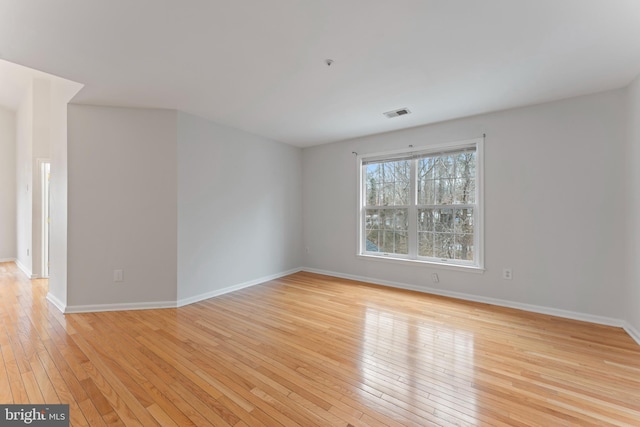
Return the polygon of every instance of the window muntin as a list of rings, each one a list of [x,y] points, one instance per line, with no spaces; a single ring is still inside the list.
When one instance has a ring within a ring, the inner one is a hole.
[[[473,140],[430,149],[360,157],[361,180],[360,191],[360,254],[475,267],[482,267],[481,252],[482,237],[480,196],[479,191],[482,140]]]

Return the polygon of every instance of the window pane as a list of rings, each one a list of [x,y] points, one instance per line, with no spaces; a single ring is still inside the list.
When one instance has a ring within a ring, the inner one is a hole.
[[[460,153],[456,155],[456,178],[462,178],[462,179],[475,177],[476,153],[474,152],[467,152],[465,153]]]
[[[457,153],[455,162],[456,170],[456,180],[454,194],[455,203],[467,204],[471,203],[475,203],[475,178],[476,156],[475,152]]]
[[[408,230],[408,209],[394,209],[395,229],[400,230],[407,232]]]
[[[427,158],[422,158],[418,160],[418,166],[417,175],[418,179],[422,179],[424,180],[429,179],[433,179],[434,177],[435,158],[431,157],[425,157]]]
[[[466,208],[464,209],[456,209],[455,211],[454,230],[456,234],[466,233],[467,234],[473,234],[474,230],[473,217],[473,208]]]
[[[418,186],[418,204],[425,205],[431,205],[435,204],[435,181],[431,179],[426,179],[422,180],[419,180],[417,184]]]
[[[392,230],[386,230],[379,233],[379,237],[377,246],[379,251],[392,254],[408,254],[407,233],[408,232]]]
[[[419,232],[419,236],[418,255],[426,257],[434,257],[434,240],[435,234],[431,232]]]
[[[408,209],[366,209],[365,215],[366,233],[366,250],[400,254],[408,254]]]
[[[399,254],[408,254],[408,232],[394,232],[394,253]]]
[[[456,179],[455,183],[454,196],[454,203],[459,204],[473,204],[475,201],[475,180],[470,178],[471,179]]]
[[[435,233],[434,244],[434,252],[435,257],[439,258],[454,259],[454,254],[453,250],[454,248],[454,242],[453,233]]]
[[[410,183],[408,178],[407,181],[397,181],[395,184],[395,194],[394,205],[409,205],[409,201]]]
[[[455,234],[455,250],[454,255],[455,259],[464,260],[473,260],[473,234]]]
[[[386,206],[389,205],[393,205],[395,200],[394,189],[394,184],[393,182],[389,183],[390,182],[385,181],[383,188],[382,201],[382,205]]]
[[[454,166],[455,162],[455,155],[443,155],[445,156],[435,157],[434,179],[455,178],[455,170]]]
[[[383,252],[390,253],[395,253],[394,248],[394,231],[392,230],[386,230],[383,232],[381,244],[379,246],[379,250]]]
[[[409,205],[410,178],[411,174],[410,161],[404,160],[402,161],[387,162],[375,163],[366,165],[366,190],[365,201],[368,206],[384,206],[405,205]]]
[[[380,230],[380,218],[379,213],[377,209],[366,209],[365,214],[365,230]]]
[[[379,244],[379,231],[377,230],[368,230],[366,234],[366,251],[371,251],[375,247],[374,251],[378,251],[379,249],[378,242]]]
[[[394,221],[395,223],[394,211],[392,210],[380,210],[380,215],[382,223],[382,226],[384,230],[394,230],[395,226]]]
[[[455,179],[451,178],[444,179],[439,179],[434,181],[434,204],[452,204],[454,200]]]
[[[429,231],[434,232],[434,216],[433,209],[419,209],[418,212],[418,231]]]
[[[435,231],[442,233],[454,233],[453,224],[454,224],[453,217],[453,209],[434,209],[433,211]]]
[[[476,156],[475,152],[469,152],[435,157],[423,158],[418,160],[417,173],[417,182],[418,204],[471,204],[475,203],[475,164]]]
[[[418,256],[473,261],[474,252],[473,247],[474,239],[473,208],[458,209],[442,208],[418,209]]]
[[[383,183],[382,164],[371,164],[366,166],[366,176],[367,186],[366,203],[371,206],[378,205],[382,204],[382,189]]]
[[[434,240],[434,256],[438,258],[454,259],[454,209],[433,209],[434,221],[434,228],[436,232]]]
[[[433,175],[434,176],[435,158],[423,158],[418,160],[417,173],[417,184],[418,204],[435,204],[435,191]]]

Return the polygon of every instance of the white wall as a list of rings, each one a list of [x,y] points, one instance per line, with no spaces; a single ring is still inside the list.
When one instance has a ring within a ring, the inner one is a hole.
[[[0,107],[0,261],[12,260],[16,258],[16,114],[12,111]]]
[[[178,300],[183,302],[275,275],[301,267],[301,149],[269,140],[183,113],[178,114]]]
[[[49,290],[47,298],[57,306],[61,311],[65,310],[67,303],[67,262],[68,258],[67,243],[68,190],[67,185],[68,162],[67,153],[67,105],[71,98],[83,87],[79,83],[68,81],[56,80],[51,84],[50,127],[50,152],[51,168],[50,191],[50,231],[49,254],[50,267],[49,276]]]
[[[16,114],[16,155],[15,159],[16,181],[16,223],[17,235],[16,252],[17,264],[29,277],[42,277],[42,216],[40,174],[37,159],[48,158],[50,154],[51,102],[51,81],[43,79],[34,79],[25,92],[23,99]]]
[[[304,265],[309,268],[426,288],[509,301],[619,320],[623,300],[625,257],[620,254],[625,237],[625,204],[627,200],[625,179],[624,91],[615,91],[541,105],[511,110],[310,148],[303,150],[303,190],[304,246],[311,250],[304,258]],[[478,137],[487,133],[485,148],[485,274],[478,274],[429,266],[401,265],[395,263],[365,260],[356,257],[356,163],[352,152],[367,153],[403,148],[411,144],[417,147]],[[513,280],[507,281],[501,278],[503,266],[513,268]],[[431,272],[439,273],[440,282],[436,284],[431,281]]]
[[[51,95],[51,81],[42,79],[33,79],[33,108],[32,123],[33,127],[32,140],[32,190],[31,194],[32,200],[32,222],[31,226],[32,232],[32,276],[37,277],[43,277],[42,247],[43,243],[42,229],[43,222],[41,173],[39,159],[49,159],[50,155],[51,113],[52,100]]]
[[[176,300],[177,254],[177,196],[176,125],[177,115],[176,111],[68,105],[68,239],[67,302],[69,310],[112,308],[124,304],[149,303],[156,306]],[[116,268],[124,270],[124,282],[114,283],[113,272]]]
[[[33,121],[33,87],[29,86],[17,111],[16,116],[16,226],[17,233],[16,242],[16,263],[27,276],[31,276],[32,272],[32,197],[33,187],[32,183]]]
[[[627,261],[629,269],[629,274],[626,291],[624,295],[626,303],[626,320],[634,330],[636,339],[640,341],[640,261],[640,224],[638,220],[640,216],[640,76],[639,75],[628,88],[628,131],[629,153],[627,166],[630,186],[628,193],[628,223],[627,221],[629,246]]]
[[[282,274],[301,266],[301,150],[216,124],[187,114],[171,111],[70,105],[68,113],[68,247],[66,301],[68,311],[94,310],[167,305],[183,303]],[[114,269],[124,269],[124,283],[113,283]]]

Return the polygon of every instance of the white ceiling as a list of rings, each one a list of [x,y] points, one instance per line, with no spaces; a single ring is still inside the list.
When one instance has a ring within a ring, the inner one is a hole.
[[[622,87],[640,73],[640,0],[246,0],[121,0],[99,1],[63,0],[0,0],[0,58],[85,84],[73,103],[178,109],[276,140],[300,146],[307,146]],[[413,114],[388,120],[382,112],[407,106]],[[335,61],[330,68],[324,64],[328,57]],[[1,81],[0,91],[6,89],[7,81]]]

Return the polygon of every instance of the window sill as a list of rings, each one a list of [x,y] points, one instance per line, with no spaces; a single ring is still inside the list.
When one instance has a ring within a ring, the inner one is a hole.
[[[454,264],[441,263],[429,261],[404,259],[386,256],[377,255],[357,254],[357,257],[363,260],[373,260],[408,265],[421,266],[425,267],[426,266],[450,270],[461,271],[478,274],[483,274],[485,270],[484,267],[460,265]]]

